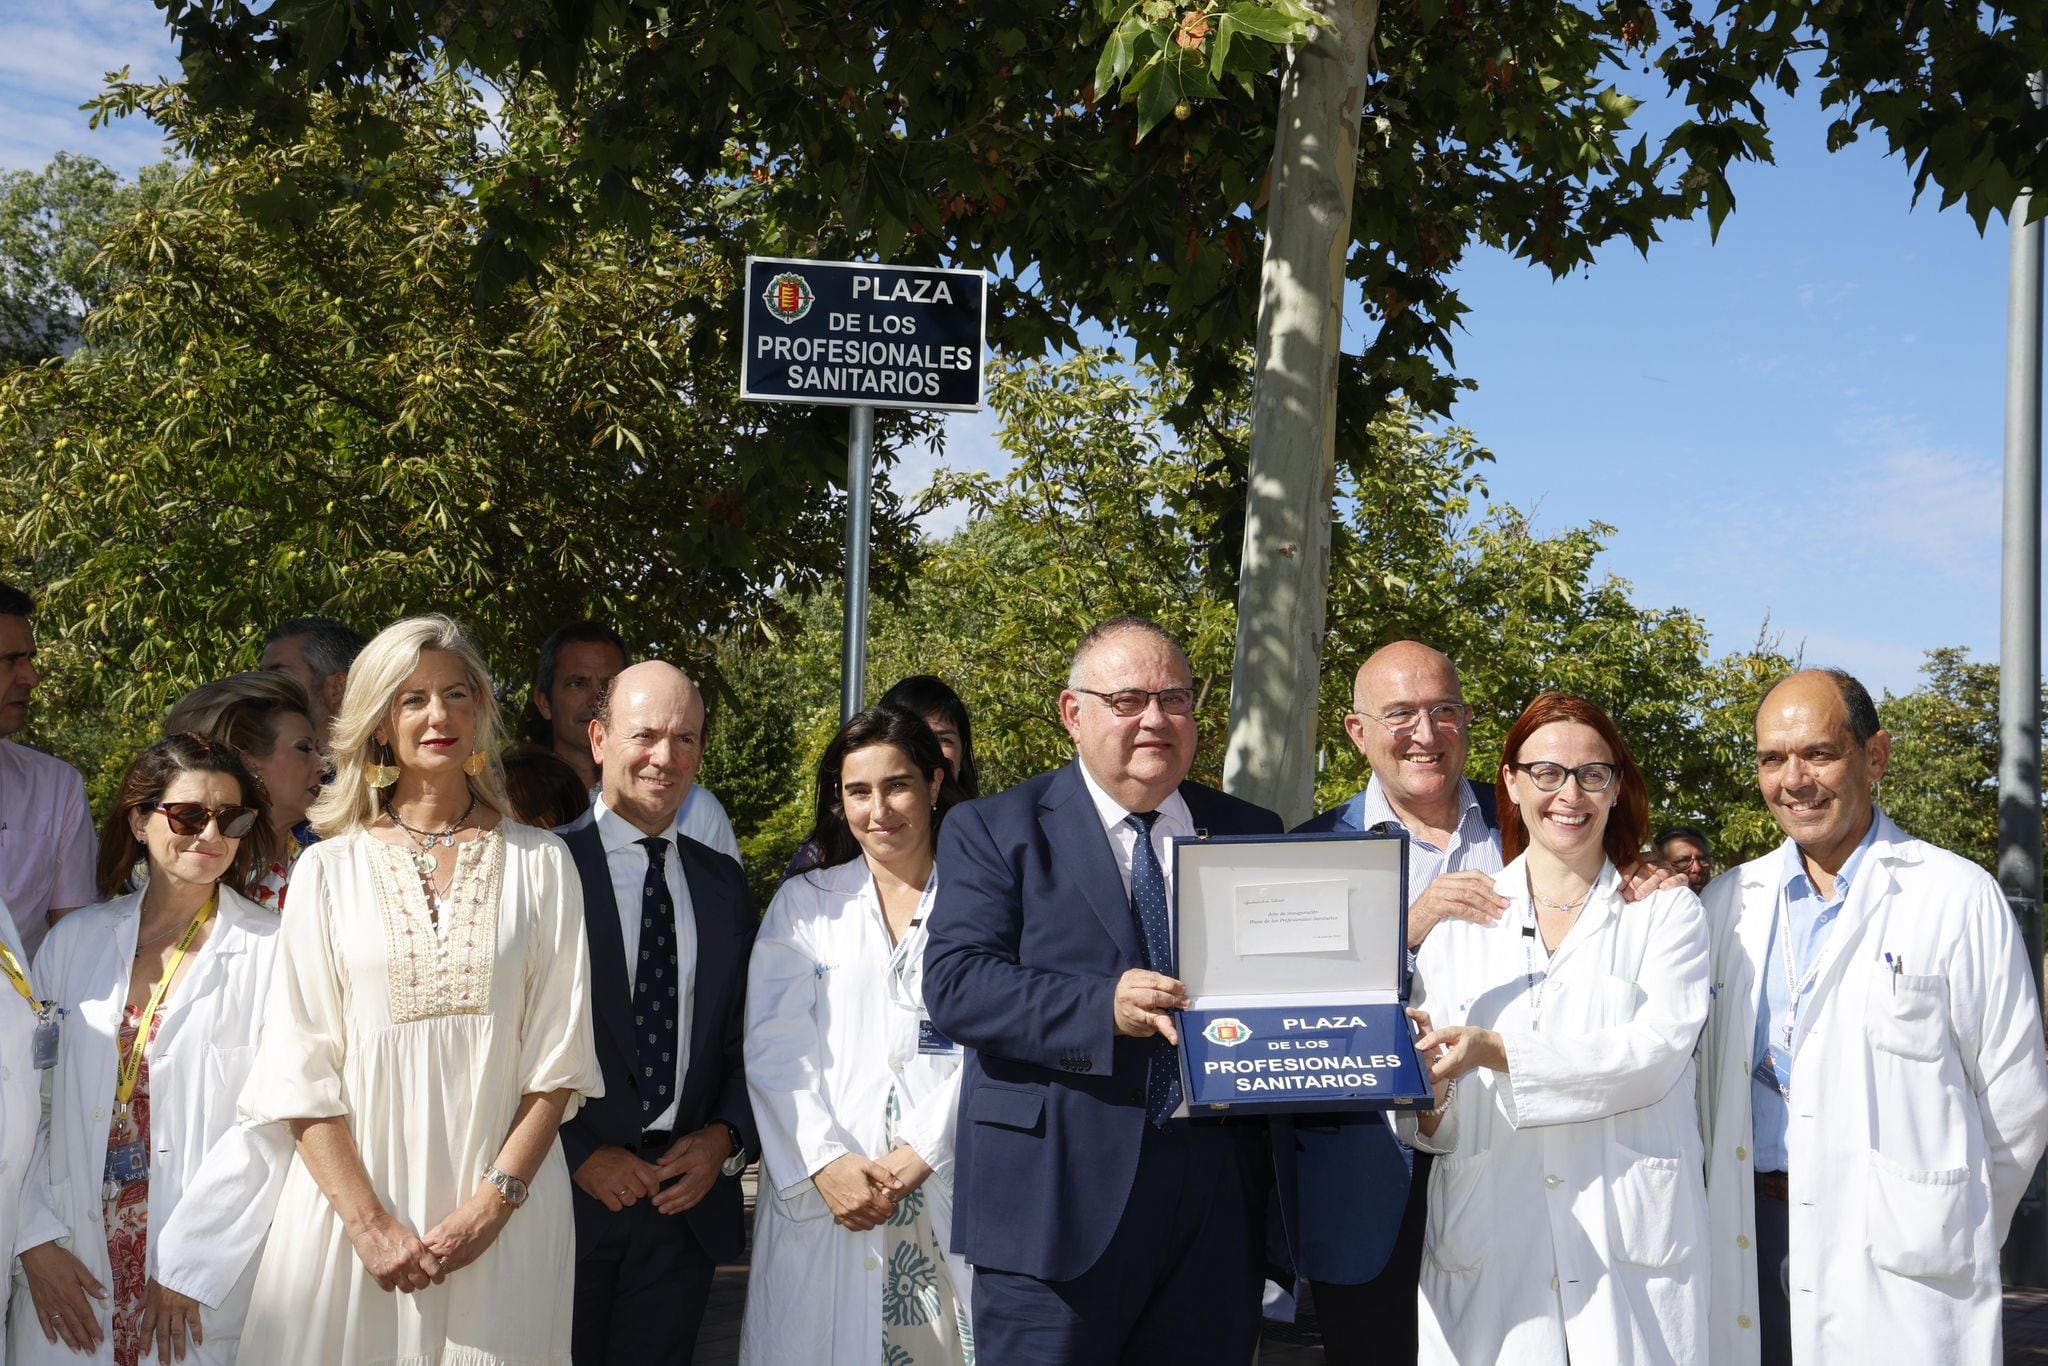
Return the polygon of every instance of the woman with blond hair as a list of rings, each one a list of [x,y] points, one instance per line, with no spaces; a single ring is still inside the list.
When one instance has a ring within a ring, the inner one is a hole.
[[[1533,701],[1508,733],[1499,772],[1498,803],[1505,866],[1493,886],[1508,907],[1494,923],[1443,920],[1416,956],[1417,1006],[1440,1023],[1416,1042],[1440,1084],[1459,1084],[1439,1116],[1397,1121],[1405,1137],[1441,1153],[1431,1171],[1420,1293],[1420,1362],[1555,1366],[1611,1363],[1689,1365],[1706,1361],[1707,1272],[1702,1144],[1694,1102],[1693,1052],[1708,1006],[1708,943],[1703,907],[1683,882],[1625,903],[1617,870],[1635,861],[1647,828],[1647,785],[1610,718],[1585,698],[1546,692]]]
[[[179,700],[165,717],[164,733],[194,732],[235,748],[264,789],[268,819],[246,839],[251,871],[243,890],[255,903],[281,911],[290,873],[302,848],[314,839],[304,823],[308,811],[321,792],[326,762],[318,747],[308,691],[296,678],[275,670],[243,672],[198,687]]]
[[[481,659],[451,619],[431,615],[398,622],[377,636],[356,660],[330,734],[335,777],[310,814],[322,841],[304,853],[294,873],[279,974],[262,1047],[240,1104],[246,1120],[287,1122],[298,1144],[249,1312],[242,1359],[278,1366],[401,1361],[417,1366],[568,1363],[574,1248],[569,1179],[555,1135],[564,1116],[601,1087],[591,1033],[580,885],[557,838],[508,820],[492,754],[501,721]]]

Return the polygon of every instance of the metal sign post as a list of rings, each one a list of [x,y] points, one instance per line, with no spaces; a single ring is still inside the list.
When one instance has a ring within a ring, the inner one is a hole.
[[[849,409],[848,464],[848,506],[846,524],[846,572],[842,650],[841,719],[843,724],[861,709],[865,693],[865,663],[872,499],[872,467],[876,409],[866,404]]]
[[[875,417],[877,406],[979,412],[984,402],[986,275],[981,271],[759,257],[747,258],[739,394],[745,400],[849,406],[846,548],[841,704],[843,724],[864,702]]]

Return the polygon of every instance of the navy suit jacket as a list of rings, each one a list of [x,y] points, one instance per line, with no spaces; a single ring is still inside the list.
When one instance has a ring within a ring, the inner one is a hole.
[[[977,1266],[1055,1280],[1073,1279],[1097,1263],[1121,1220],[1131,1190],[1145,1124],[1145,1080],[1151,1041],[1115,1035],[1112,1002],[1120,975],[1145,965],[1140,937],[1117,862],[1077,763],[950,811],[942,828],[924,981],[927,1008],[937,1029],[971,1050],[963,1073],[955,1152],[954,1248]],[[1196,829],[1212,834],[1280,834],[1283,824],[1274,813],[1198,784],[1180,785]],[[1230,1128],[1255,1147],[1264,1139],[1256,1125],[1237,1121]]]
[[[1362,1284],[1379,1276],[1391,1257],[1408,1200],[1415,1155],[1397,1139],[1383,1111],[1280,1115],[1272,1121],[1276,1176],[1283,1218],[1295,1264],[1306,1279],[1336,1284]],[[1295,833],[1356,831],[1355,802],[1347,802],[1297,825]],[[1470,785],[1488,828],[1497,829],[1495,794],[1486,784]]]
[[[731,859],[686,837],[674,841],[690,899],[697,939],[690,1027],[690,1052],[673,1130],[679,1137],[718,1119],[733,1124],[749,1152],[759,1150],[742,1064],[745,983],[752,944],[758,927],[743,872]],[[602,842],[594,821],[561,831],[581,878],[586,932],[591,960],[592,1010],[597,1053],[605,1083],[605,1096],[588,1102],[559,1131],[571,1173],[599,1147],[614,1144],[637,1154],[642,1122],[628,980],[618,910]],[[700,1203],[682,1214],[706,1254],[720,1262],[736,1260],[745,1247],[741,1180],[720,1175]],[[586,1224],[616,1216],[578,1187],[574,1202],[580,1242],[592,1241]]]

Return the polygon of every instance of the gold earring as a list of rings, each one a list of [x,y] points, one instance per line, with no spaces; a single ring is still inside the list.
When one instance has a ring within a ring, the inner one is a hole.
[[[464,760],[462,766],[465,773],[474,778],[483,776],[489,765],[489,755],[487,751],[477,750]]]
[[[399,778],[397,766],[373,762],[365,764],[365,780],[372,789],[384,789],[393,786]]]

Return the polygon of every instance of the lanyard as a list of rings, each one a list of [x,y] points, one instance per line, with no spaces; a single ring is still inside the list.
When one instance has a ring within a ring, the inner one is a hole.
[[[936,894],[937,881],[935,873],[928,878],[913,918],[892,952],[887,970],[887,993],[892,1004],[900,1008],[920,1013],[924,1010],[922,999],[922,972],[923,950],[927,936],[925,925]],[[876,910],[883,915],[886,928],[886,913],[881,910],[879,891],[874,889],[871,879],[870,889],[875,891]]]
[[[139,1080],[140,1069],[156,1013],[188,950],[201,929],[212,916],[218,901],[217,888],[195,916],[178,942],[166,970],[152,991],[139,1022],[131,1047],[120,1059],[116,1098],[119,1111],[126,1114]]]
[[[1546,949],[1546,966],[1543,976],[1539,978],[1536,971],[1535,948],[1540,932],[1540,923],[1534,900],[1530,904],[1530,921],[1521,928],[1525,957],[1526,981],[1530,995],[1531,1031],[1540,1031],[1542,998],[1547,985],[1549,953]]]
[[[0,944],[0,971],[23,999],[39,1014],[47,1008],[46,1004],[35,997],[26,973],[10,948],[4,944]]]

